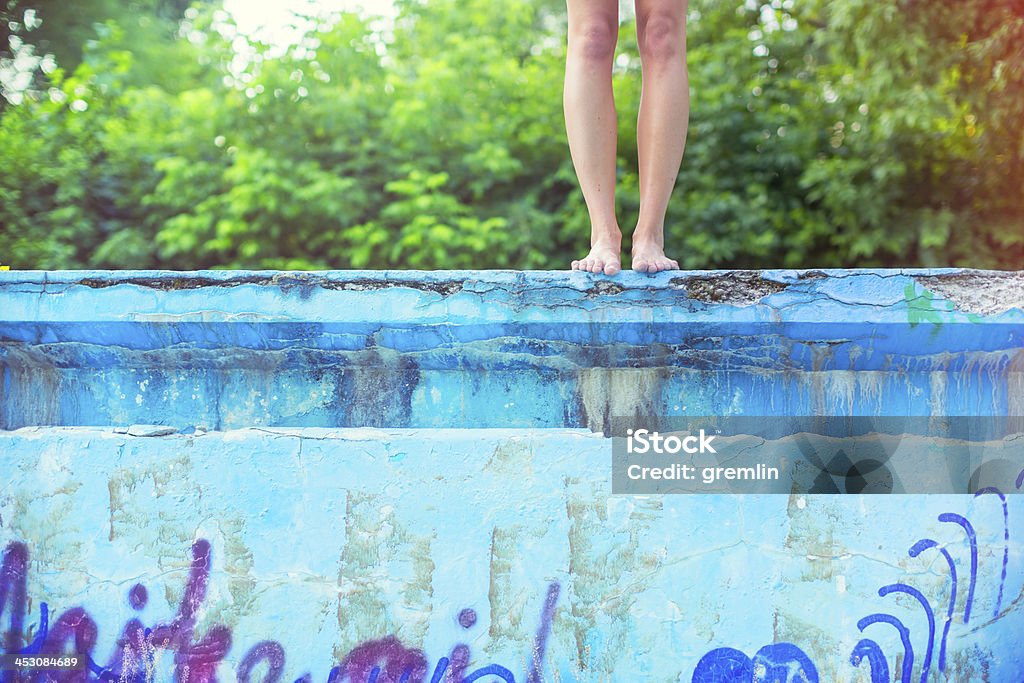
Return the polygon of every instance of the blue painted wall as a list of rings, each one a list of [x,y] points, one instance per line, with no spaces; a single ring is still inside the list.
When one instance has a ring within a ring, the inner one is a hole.
[[[609,415],[830,414],[955,415],[1024,414],[1024,318],[1020,276],[952,271],[779,271],[759,273],[683,273],[598,279],[583,273],[198,273],[6,273],[0,280],[0,361],[3,371],[1,427],[151,423],[222,430],[250,426],[530,427],[605,427]]]
[[[604,279],[580,273],[0,273],[0,476],[0,540],[6,548],[0,579],[0,631],[5,651],[58,652],[73,642],[96,663],[91,678],[369,682],[428,681],[749,681],[768,673],[768,680],[913,681],[1024,681],[1024,515],[1019,480],[977,495],[829,496],[784,495],[612,496],[609,441],[591,430],[615,415],[1019,415],[1024,413],[1024,282],[1022,275],[955,271],[783,271],[758,273],[681,273]]]

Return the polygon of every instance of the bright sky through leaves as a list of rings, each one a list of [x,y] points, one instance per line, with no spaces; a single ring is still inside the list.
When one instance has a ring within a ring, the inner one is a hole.
[[[391,16],[394,11],[392,0],[224,0],[224,7],[235,19],[242,33],[279,47],[293,44],[300,32],[294,28],[296,14],[313,16],[347,10],[361,10],[373,15]]]

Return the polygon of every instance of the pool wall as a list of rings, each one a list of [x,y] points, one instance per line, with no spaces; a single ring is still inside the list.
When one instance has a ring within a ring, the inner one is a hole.
[[[609,425],[613,417],[664,418],[700,415],[994,417],[1024,415],[1024,274],[951,270],[689,271],[610,278],[563,272],[0,272],[0,541],[6,549],[0,574],[0,631],[6,652],[83,652],[96,664],[92,678],[367,682],[432,681],[751,681],[756,680],[1021,682],[1024,678],[1024,513],[1021,477],[997,487],[955,495],[612,495]]]

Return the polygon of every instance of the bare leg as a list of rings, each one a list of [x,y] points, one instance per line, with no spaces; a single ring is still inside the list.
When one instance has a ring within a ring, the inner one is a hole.
[[[684,151],[689,115],[689,87],[686,60],[686,22],[687,0],[636,0],[637,34],[642,66],[643,83],[637,128],[640,187],[640,212],[632,243],[632,268],[637,271],[654,272],[678,268],[678,263],[666,257],[664,251],[664,223],[669,200],[676,180]]]
[[[612,61],[618,34],[618,0],[567,0],[568,16],[568,47],[564,93],[564,109],[570,152],[588,210],[591,226],[591,251],[583,259],[572,262],[572,269],[612,275],[620,271],[621,234],[614,212],[617,122],[612,89]]]

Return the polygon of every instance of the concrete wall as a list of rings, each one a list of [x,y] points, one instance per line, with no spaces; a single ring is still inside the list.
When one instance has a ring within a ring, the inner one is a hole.
[[[1024,279],[1021,275],[946,271],[757,272],[598,277],[576,273],[0,273],[0,477],[0,542],[6,547],[0,579],[0,632],[6,652],[78,649],[96,662],[91,678],[385,682],[412,681],[1019,681],[1024,680],[1024,514],[1019,479],[974,495],[610,495],[610,441],[592,430],[616,415],[1021,415],[1024,411]]]

